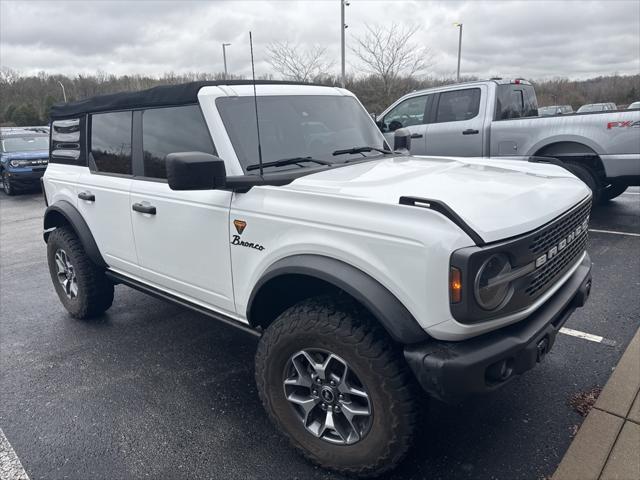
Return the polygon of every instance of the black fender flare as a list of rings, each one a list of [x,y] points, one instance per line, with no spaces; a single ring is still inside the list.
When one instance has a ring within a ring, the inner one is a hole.
[[[365,307],[379,322],[394,340],[402,344],[411,344],[427,340],[429,336],[403,304],[385,287],[372,277],[355,267],[336,259],[319,255],[304,254],[287,257],[276,262],[269,267],[254,287],[249,299],[247,309],[247,318],[252,319],[252,307],[256,298],[262,287],[272,280],[280,276],[293,274],[309,276],[326,282],[338,288],[348,294]]]
[[[74,231],[78,237],[91,261],[97,266],[103,268],[108,267],[101,254],[89,227],[79,211],[69,202],[65,200],[60,200],[47,207],[44,216],[44,229],[43,238],[46,243],[51,230],[64,225],[69,225]]]

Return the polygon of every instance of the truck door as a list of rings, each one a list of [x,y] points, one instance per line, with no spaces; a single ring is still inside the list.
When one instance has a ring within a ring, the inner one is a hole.
[[[427,129],[426,148],[427,155],[442,156],[460,156],[467,157],[483,155],[483,130],[486,111],[486,85],[469,88],[445,91],[438,94],[431,112]]]
[[[378,123],[389,146],[393,149],[394,143],[394,132],[400,128],[407,128],[411,133],[411,153],[417,155],[426,155],[425,144],[426,130],[425,115],[429,102],[433,95],[420,95],[403,100],[391,109]]]

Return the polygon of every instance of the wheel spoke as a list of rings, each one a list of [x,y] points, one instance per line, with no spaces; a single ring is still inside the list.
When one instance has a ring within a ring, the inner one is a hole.
[[[293,393],[287,396],[287,400],[292,403],[299,406],[303,413],[303,423],[307,426],[308,417],[312,410],[318,405],[319,401],[318,399],[311,397],[305,397]]]

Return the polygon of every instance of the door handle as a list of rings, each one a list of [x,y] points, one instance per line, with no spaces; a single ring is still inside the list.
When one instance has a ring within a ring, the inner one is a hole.
[[[478,134],[479,132],[479,130],[473,129],[467,129],[462,132],[463,135],[471,135]]]
[[[156,213],[156,207],[148,204],[138,203],[134,203],[131,208],[135,211],[146,214],[155,215]]]
[[[89,192],[85,191],[78,193],[78,198],[82,200],[93,202],[95,202],[95,195]]]
[[[411,134],[410,138],[415,139],[419,138],[423,138],[423,135],[418,133],[415,133]]]

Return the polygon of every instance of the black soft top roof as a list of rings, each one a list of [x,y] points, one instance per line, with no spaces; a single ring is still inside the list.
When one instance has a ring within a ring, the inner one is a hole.
[[[51,119],[58,119],[76,117],[88,113],[127,109],[192,104],[197,103],[197,95],[200,89],[205,86],[236,85],[250,85],[254,82],[247,80],[228,80],[226,81],[202,81],[173,85],[163,85],[140,91],[118,93],[95,96],[78,102],[54,104],[51,109],[50,115]],[[308,83],[268,80],[258,80],[255,84],[277,84],[300,85],[312,85]]]

